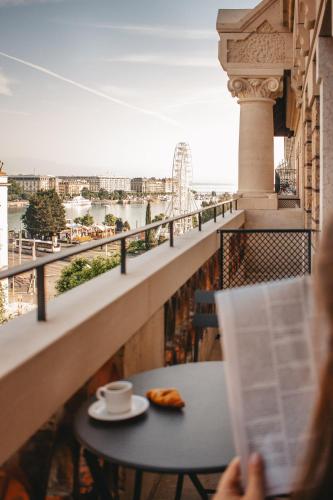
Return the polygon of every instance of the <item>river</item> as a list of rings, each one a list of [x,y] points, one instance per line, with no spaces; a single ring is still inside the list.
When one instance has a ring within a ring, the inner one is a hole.
[[[146,204],[127,204],[123,205],[117,204],[113,204],[109,206],[93,205],[90,207],[72,208],[66,209],[66,218],[71,219],[84,215],[88,212],[93,216],[96,223],[102,223],[106,214],[111,213],[118,217],[122,218],[123,221],[128,221],[132,229],[145,225]],[[8,224],[9,230],[13,230],[17,231],[20,229],[21,217],[25,213],[26,207],[10,207],[8,210]],[[167,205],[167,202],[161,202],[157,203],[152,203],[151,206],[152,217],[161,213],[165,213]]]

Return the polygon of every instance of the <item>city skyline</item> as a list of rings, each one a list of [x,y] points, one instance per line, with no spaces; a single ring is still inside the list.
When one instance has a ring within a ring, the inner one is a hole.
[[[132,0],[127,0],[120,5],[114,1],[94,0],[93,4],[88,0],[0,0],[1,19],[0,52],[0,115],[3,125],[0,140],[1,157],[5,162],[8,173],[29,173],[59,175],[114,174],[120,176],[170,176],[175,145],[181,140],[190,143],[193,156],[194,180],[198,182],[236,183],[238,143],[237,136],[239,108],[226,89],[226,76],[218,62],[215,23],[218,9],[234,7],[231,0],[210,0],[203,5],[199,0],[186,0],[180,4],[175,1],[167,6],[161,1],[142,0],[139,5]],[[240,8],[252,8],[258,1],[244,0],[236,5]],[[281,159],[282,149],[280,140],[275,158]]]

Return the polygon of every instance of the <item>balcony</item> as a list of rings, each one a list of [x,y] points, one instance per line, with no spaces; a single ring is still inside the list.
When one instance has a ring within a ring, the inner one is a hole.
[[[230,266],[239,256],[239,246],[229,242],[224,248],[233,249],[230,255],[224,254],[221,267],[218,260],[223,246],[221,231],[235,235],[240,228],[278,228],[276,235],[277,241],[286,235],[284,228],[303,232],[298,209],[263,211],[237,209],[237,201],[235,200],[210,209],[211,220],[203,224],[200,212],[198,227],[180,236],[173,236],[173,221],[169,222],[170,240],[166,243],[135,258],[122,257],[121,266],[55,298],[45,305],[44,270],[50,264],[49,257],[36,261],[38,292],[38,322],[34,311],[9,322],[1,328],[0,345],[3,360],[0,372],[0,403],[3,410],[0,417],[0,433],[2,437],[0,460],[12,470],[13,456],[20,457],[35,443],[45,426],[62,408],[67,410],[78,400],[82,401],[100,385],[110,380],[130,376],[139,372],[163,366],[167,363],[191,361],[192,351],[185,347],[192,335],[193,293],[196,288],[219,288],[223,266]],[[201,359],[215,359],[220,356],[213,337],[205,334],[201,349]],[[294,251],[296,261],[304,262],[304,247]],[[20,271],[14,268],[0,274],[1,280]],[[302,274],[308,270],[301,266],[296,270],[296,274]],[[252,282],[259,281],[259,269],[256,276],[252,276]],[[176,310],[172,303],[172,296],[178,300]],[[147,482],[147,488],[156,482],[156,478]],[[192,498],[190,485],[187,498]],[[85,246],[72,252],[84,251]],[[252,241],[252,249],[259,244]],[[178,319],[172,325],[171,317]],[[244,267],[237,277],[243,276]],[[280,267],[287,263],[280,261]],[[281,248],[287,247],[284,241]]]

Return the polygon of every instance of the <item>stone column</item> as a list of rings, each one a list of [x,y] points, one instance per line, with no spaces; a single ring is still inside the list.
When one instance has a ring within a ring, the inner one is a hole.
[[[317,53],[318,57],[317,68],[318,73],[317,75],[320,86],[320,229],[322,229],[328,217],[333,211],[333,122],[332,118],[333,114],[333,37],[319,37]]]
[[[276,99],[281,92],[282,83],[280,77],[258,78],[250,78],[232,77],[228,83],[228,87],[233,96],[238,98],[240,106],[239,158],[239,169],[238,173],[239,185],[239,194],[258,194],[274,192],[274,140],[273,107]]]

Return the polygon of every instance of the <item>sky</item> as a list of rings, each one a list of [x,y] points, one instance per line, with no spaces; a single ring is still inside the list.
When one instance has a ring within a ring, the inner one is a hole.
[[[174,147],[179,142],[188,142],[192,150],[194,181],[237,184],[237,168],[239,107],[227,90],[227,76],[223,71],[217,57],[218,36],[215,29],[218,8],[253,8],[258,0],[115,0],[0,0],[0,156],[8,173],[45,173],[55,175],[80,175],[171,176]],[[276,149],[276,162],[283,158],[282,144],[279,140]]]

